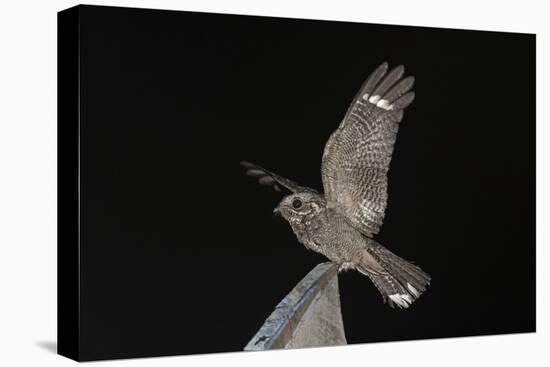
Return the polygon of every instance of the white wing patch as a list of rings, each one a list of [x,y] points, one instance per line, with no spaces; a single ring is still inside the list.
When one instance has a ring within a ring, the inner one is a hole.
[[[377,95],[370,96],[367,92],[362,97],[362,99],[376,105],[378,107],[387,110],[392,110],[393,108],[393,104],[390,104],[388,100],[384,99],[381,99],[381,96]]]
[[[393,105],[389,104],[389,101],[384,99],[381,99],[376,105],[378,106],[376,107],[382,108],[386,110],[391,110],[393,109]]]
[[[376,95],[369,97],[369,102],[375,104],[380,100],[381,96],[377,95]]]

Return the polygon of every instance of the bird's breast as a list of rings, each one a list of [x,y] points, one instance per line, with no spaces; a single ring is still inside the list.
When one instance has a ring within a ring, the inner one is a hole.
[[[323,233],[323,226],[325,225],[323,219],[321,215],[317,215],[314,217],[304,218],[304,220],[297,222],[289,222],[291,225],[293,231],[297,237],[298,241],[304,245],[305,247],[314,251],[322,254],[326,256],[325,252],[323,249],[324,246],[322,236],[319,236],[319,234]]]

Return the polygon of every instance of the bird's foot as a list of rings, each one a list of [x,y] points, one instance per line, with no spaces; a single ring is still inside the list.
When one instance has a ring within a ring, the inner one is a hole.
[[[339,267],[338,272],[341,273],[341,272],[350,270],[355,269],[355,264],[354,264],[350,262],[343,262],[345,263],[341,263]]]

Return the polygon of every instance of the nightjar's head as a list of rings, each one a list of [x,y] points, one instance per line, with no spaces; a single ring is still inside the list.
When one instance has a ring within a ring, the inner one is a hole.
[[[301,223],[310,219],[320,213],[324,209],[326,202],[322,196],[313,192],[297,192],[289,195],[283,198],[283,199],[274,210],[274,213],[280,215],[284,218],[291,224]]]

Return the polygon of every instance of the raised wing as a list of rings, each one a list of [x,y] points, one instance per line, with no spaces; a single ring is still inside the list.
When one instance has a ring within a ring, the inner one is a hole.
[[[245,161],[241,161],[240,164],[246,168],[246,175],[257,178],[260,184],[270,186],[274,188],[275,190],[280,192],[282,187],[292,193],[298,192],[311,191],[315,191],[309,188],[301,186],[290,180],[282,177],[252,163]]]
[[[333,203],[348,219],[352,225],[367,235],[377,234],[382,224],[387,200],[387,176],[399,123],[403,116],[403,110],[414,100],[414,92],[409,92],[415,82],[413,77],[402,78],[404,73],[404,66],[398,66],[388,73],[388,64],[384,62],[367,79],[354,99],[338,129],[331,135],[325,147],[322,162],[322,177],[326,200],[329,204]]]

